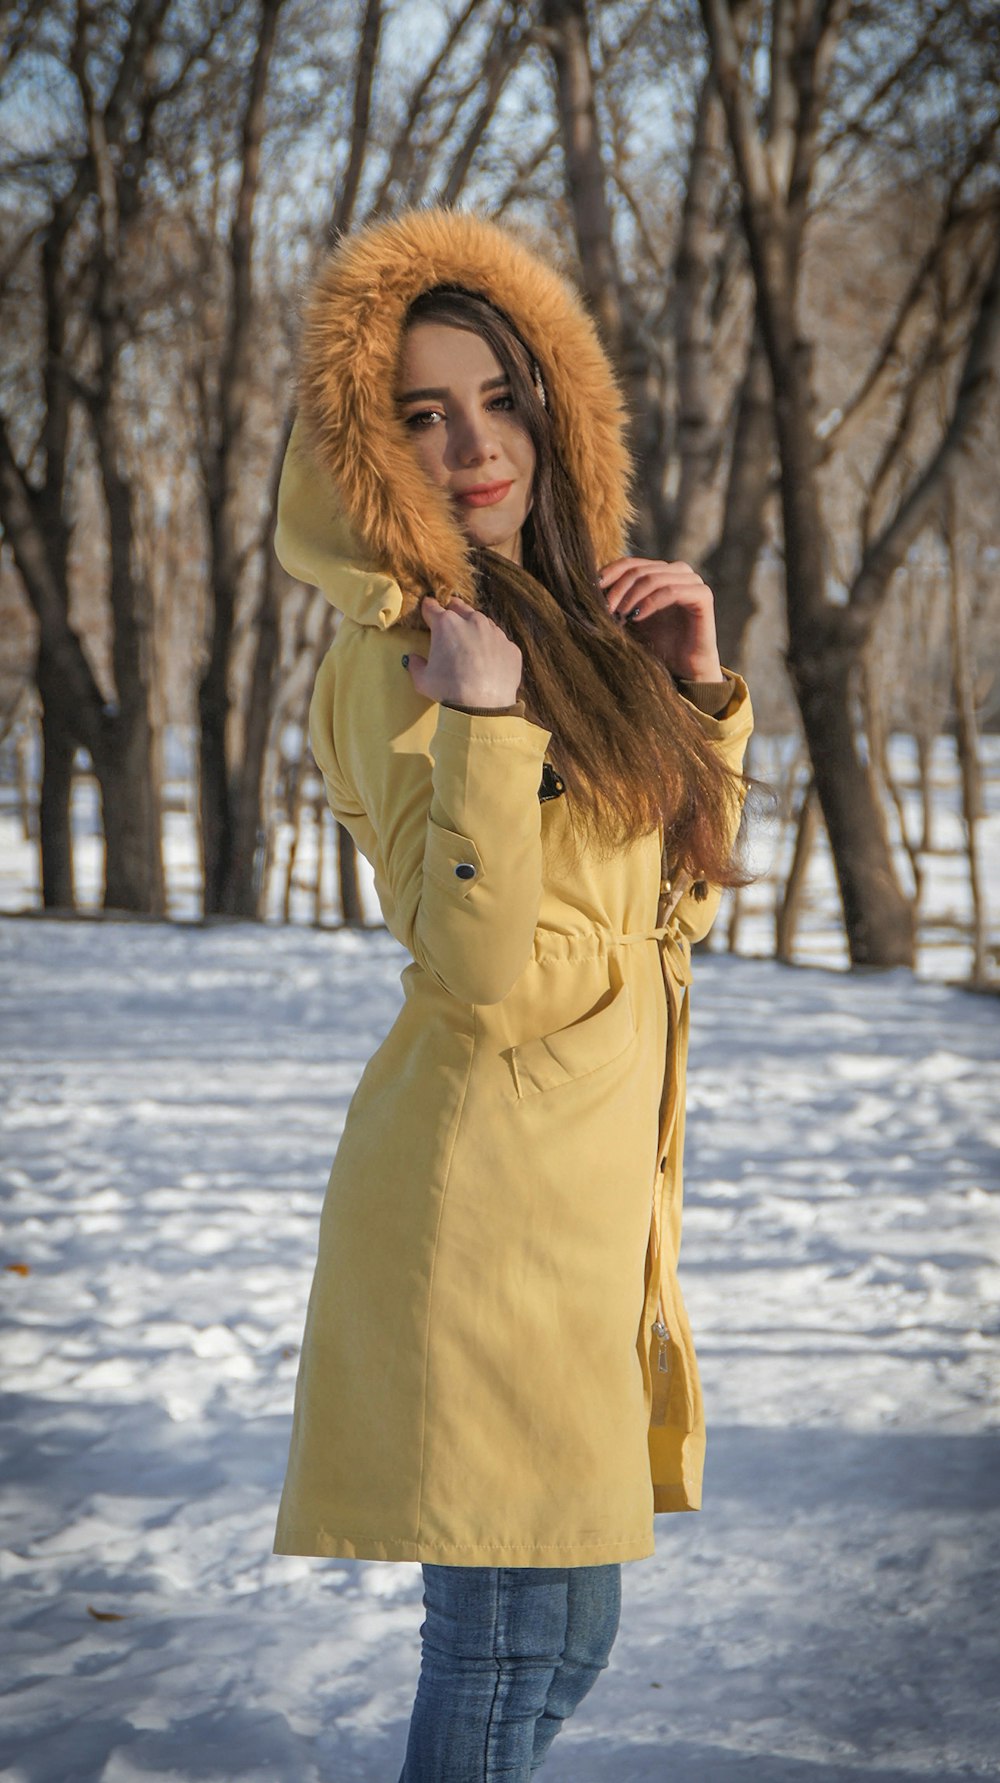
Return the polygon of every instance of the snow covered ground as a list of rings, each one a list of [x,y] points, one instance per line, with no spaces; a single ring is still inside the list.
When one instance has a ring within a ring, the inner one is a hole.
[[[351,1089],[398,1007],[404,953],[385,932],[0,921],[3,1044],[3,1527],[0,1533],[0,1776],[21,1783],[396,1783],[419,1661],[420,1575],[418,1566],[277,1558],[270,1550],[321,1197]],[[657,1557],[623,1567],[623,1624],[609,1670],[558,1739],[543,1776],[560,1783],[882,1783],[1000,1777],[1000,1258],[998,1001],[897,972],[869,977],[718,955],[696,961],[683,1278],[702,1364],[710,1433],[703,1512],[657,1519]]]

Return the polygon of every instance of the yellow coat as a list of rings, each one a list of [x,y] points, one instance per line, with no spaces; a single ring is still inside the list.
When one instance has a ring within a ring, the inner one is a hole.
[[[419,211],[346,240],[328,261],[306,308],[299,414],[282,477],[276,550],[288,571],[322,589],[344,616],[317,678],[309,730],[332,809],[370,862],[385,923],[412,956],[400,975],[405,1001],[354,1092],[329,1180],[298,1377],[290,1455],[274,1546],[278,1552],[475,1565],[571,1565],[630,1561],[653,1553],[653,1513],[699,1507],[705,1436],[697,1363],[676,1270],[680,1239],[690,943],[711,927],[720,893],[683,898],[665,932],[656,930],[662,836],[652,833],[608,863],[585,853],[570,871],[559,863],[567,799],[538,797],[551,732],[520,716],[475,716],[421,698],[399,657],[428,643],[414,610],[421,585],[475,600],[460,536],[442,501],[405,502],[406,454],[378,379],[392,369],[404,307],[420,289],[449,279],[485,292],[513,318],[537,353],[567,459],[583,493],[600,563],[622,552],[628,509],[621,406],[590,321],[568,286],[502,229],[467,213]],[[729,762],[740,766],[753,718],[740,676],[723,716],[697,718]],[[363,411],[365,454],[351,453]]]

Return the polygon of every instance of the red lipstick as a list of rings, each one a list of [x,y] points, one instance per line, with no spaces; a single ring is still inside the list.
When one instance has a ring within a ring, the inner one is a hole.
[[[512,481],[508,481],[474,487],[468,490],[456,492],[456,499],[472,507],[481,507],[495,504],[504,498],[512,486]]]

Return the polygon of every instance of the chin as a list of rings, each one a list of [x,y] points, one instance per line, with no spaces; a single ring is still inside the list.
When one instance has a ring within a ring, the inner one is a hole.
[[[505,527],[483,528],[471,528],[468,535],[474,544],[489,548],[496,548],[510,538],[512,530],[509,524]]]
[[[514,520],[508,515],[502,518],[498,515],[492,515],[484,522],[483,516],[473,516],[465,527],[466,534],[473,543],[479,546],[495,549],[508,543],[520,530],[523,525],[526,515]]]

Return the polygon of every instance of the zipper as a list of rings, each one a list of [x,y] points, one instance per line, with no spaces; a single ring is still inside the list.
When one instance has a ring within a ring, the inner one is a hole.
[[[663,1426],[667,1421],[667,1412],[672,1382],[672,1338],[665,1319],[661,1295],[658,1301],[658,1316],[652,1326],[652,1340],[650,1352],[651,1397],[650,1426]]]
[[[669,1395],[671,1368],[671,1335],[665,1319],[661,1286],[658,1291],[657,1316],[651,1327],[652,1335],[649,1357],[651,1385],[650,1425],[665,1424],[667,1400]],[[657,1203],[659,1184],[655,1181],[652,1192],[651,1225],[653,1240],[653,1267],[658,1273],[661,1267],[661,1247]]]
[[[649,1363],[651,1384],[650,1426],[662,1426],[667,1424],[675,1375],[673,1351],[674,1343],[665,1315],[662,1285],[658,1289],[657,1316],[652,1324]],[[657,926],[663,922],[669,905],[671,915],[695,876],[687,873],[675,875],[667,862],[665,852],[661,856],[660,902],[657,917]],[[658,1201],[663,1186],[658,1177],[653,1183],[651,1220],[654,1243],[654,1267],[659,1274],[661,1267],[661,1240]],[[660,1134],[660,1149],[671,1140],[679,1111],[675,1105],[670,1126],[665,1138]],[[672,1006],[668,1011],[668,1052],[671,1048]],[[683,1384],[683,1369],[678,1381]]]
[[[670,1368],[670,1350],[671,1336],[668,1328],[662,1317],[653,1322],[652,1332],[658,1344],[656,1374],[669,1374]],[[658,1309],[662,1312],[662,1306]]]

